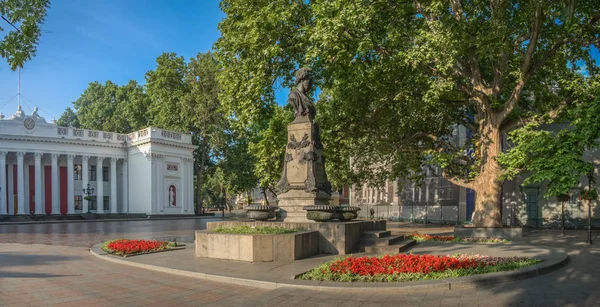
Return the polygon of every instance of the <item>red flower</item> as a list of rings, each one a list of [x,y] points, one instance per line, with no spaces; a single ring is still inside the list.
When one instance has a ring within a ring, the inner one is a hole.
[[[437,272],[454,269],[471,268],[475,268],[479,266],[485,266],[485,264],[472,259],[459,259],[447,256],[431,255],[415,255],[400,254],[392,256],[386,255],[380,258],[376,257],[355,257],[351,256],[344,259],[332,262],[329,267],[330,272],[342,274],[351,273],[357,275],[377,275],[384,274],[386,275],[400,273],[420,273],[427,274],[433,272]]]
[[[162,241],[136,240],[121,239],[113,241],[107,244],[107,248],[113,251],[117,254],[127,255],[158,250],[165,248],[167,246],[167,242]]]

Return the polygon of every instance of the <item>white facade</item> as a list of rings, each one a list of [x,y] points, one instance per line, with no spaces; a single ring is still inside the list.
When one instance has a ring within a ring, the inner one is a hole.
[[[16,114],[7,119],[0,115],[0,215],[59,214],[78,214],[82,213],[167,215],[172,214],[194,214],[193,195],[193,152],[196,146],[192,145],[191,136],[151,127],[127,134],[62,127],[47,122],[35,112],[31,115],[26,115],[19,109]],[[88,186],[95,191],[89,195],[91,200],[85,200]]]

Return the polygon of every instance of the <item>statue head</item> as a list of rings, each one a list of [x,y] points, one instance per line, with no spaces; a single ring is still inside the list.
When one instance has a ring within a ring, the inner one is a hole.
[[[301,85],[301,86],[304,90],[304,92],[307,92],[310,88],[312,84],[310,76],[310,68],[300,68],[300,69],[296,71],[295,75],[296,81],[296,85]]]

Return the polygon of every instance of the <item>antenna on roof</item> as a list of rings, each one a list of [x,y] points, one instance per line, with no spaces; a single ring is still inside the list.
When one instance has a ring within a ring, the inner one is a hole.
[[[20,66],[18,69],[18,109],[21,109],[21,100],[20,83]]]

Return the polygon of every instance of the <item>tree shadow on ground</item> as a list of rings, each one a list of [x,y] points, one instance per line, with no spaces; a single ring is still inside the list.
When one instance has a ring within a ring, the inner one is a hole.
[[[34,265],[35,266],[40,266],[54,264],[58,262],[65,262],[82,259],[78,256],[72,256],[64,255],[66,256],[48,255],[30,254],[26,254],[14,252],[0,252],[0,268],[4,268],[13,267]]]
[[[14,272],[6,272],[0,271],[0,278],[48,278],[65,277],[76,276],[80,276],[83,274],[59,274],[61,275],[56,274],[36,273]]]

